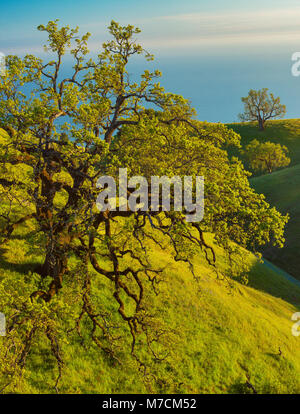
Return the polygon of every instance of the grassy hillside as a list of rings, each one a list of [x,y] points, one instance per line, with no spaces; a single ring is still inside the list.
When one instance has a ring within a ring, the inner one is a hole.
[[[286,229],[286,243],[284,249],[278,249],[270,248],[265,251],[264,255],[271,261],[287,271],[299,279],[300,279],[300,257],[299,253],[300,249],[300,165],[277,171],[271,174],[253,178],[251,182],[253,186],[257,191],[266,195],[267,199],[270,203],[278,208],[281,213],[289,213],[290,219]]]
[[[155,377],[151,385],[151,392],[173,393],[245,393],[252,392],[246,385],[246,374],[259,393],[300,393],[300,339],[292,336],[291,331],[291,315],[300,309],[300,288],[285,279],[282,274],[259,263],[253,255],[245,254],[252,265],[248,287],[235,282],[231,288],[224,280],[218,280],[201,256],[195,259],[197,273],[200,277],[199,284],[194,280],[185,264],[172,261],[168,252],[155,249],[153,253],[154,263],[166,265],[165,276],[166,283],[161,285],[161,294],[152,298],[153,312],[168,327],[171,350],[166,360],[157,363],[152,367]],[[84,342],[70,332],[63,348],[65,364],[59,392],[74,393],[142,393],[148,390],[135,363],[129,354],[128,331],[123,327],[120,332],[123,352],[122,365],[114,364],[86,338]],[[17,232],[13,240],[1,247],[0,266],[0,283],[6,283],[8,287],[16,284],[24,290],[33,276],[28,269],[41,259],[31,245],[21,240]],[[29,368],[26,373],[25,380],[12,390],[7,387],[6,392],[21,392],[44,393],[55,392],[53,386],[57,372],[55,363],[44,340],[35,343],[29,358]],[[116,315],[116,304],[111,299],[109,282],[99,279],[94,294],[106,311]],[[65,292],[71,291],[72,279],[66,279],[64,286]],[[222,251],[217,249],[219,267],[224,267]]]
[[[286,243],[284,249],[269,248],[264,251],[264,256],[277,265],[299,279],[300,279],[300,258],[299,254],[300,244],[300,170],[300,119],[290,119],[286,120],[277,120],[268,122],[265,131],[259,131],[256,123],[237,123],[227,125],[241,135],[241,143],[244,148],[253,138],[263,142],[269,140],[288,147],[291,160],[290,167],[273,173],[252,178],[251,183],[258,192],[265,194],[270,204],[276,206],[281,213],[289,213],[291,218],[286,230]],[[232,154],[243,158],[234,148]]]
[[[228,124],[228,127],[232,128],[236,132],[240,134],[242,138],[241,143],[244,148],[248,143],[254,139],[257,139],[262,142],[270,141],[284,145],[289,149],[289,156],[291,159],[291,166],[300,163],[300,119],[287,119],[283,120],[277,120],[267,121],[266,128],[264,131],[259,131],[257,123],[253,122]],[[238,155],[238,151],[232,150],[232,155]]]
[[[62,336],[63,344],[62,348],[65,364],[62,378],[59,384],[59,391],[66,393],[142,393],[146,392],[163,393],[252,393],[245,383],[248,377],[258,393],[300,393],[300,339],[291,335],[291,315],[300,310],[300,288],[285,278],[283,273],[273,267],[259,263],[254,256],[245,252],[245,258],[251,265],[248,287],[233,281],[231,286],[224,280],[218,279],[203,257],[195,258],[196,272],[200,279],[197,284],[185,263],[175,263],[168,252],[155,248],[152,257],[153,264],[160,268],[164,264],[164,282],[160,286],[160,295],[149,297],[152,309],[158,323],[167,328],[168,334],[165,340],[170,352],[163,361],[154,363],[151,367],[151,381],[146,383],[136,363],[130,355],[130,337],[127,329],[118,317],[116,301],[112,300],[110,282],[93,273],[96,282],[92,297],[105,313],[110,314],[120,338],[121,365],[113,362],[108,356],[97,349],[87,334],[88,325],[82,332],[83,340],[72,330]],[[24,226],[17,229],[12,240],[0,247],[0,288],[4,286],[10,292],[29,292],[36,276],[32,271],[33,267],[42,260],[38,238],[31,223],[27,222]],[[54,385],[57,375],[57,365],[49,350],[47,339],[42,336],[33,345],[24,379],[15,386],[6,388],[4,392],[33,393],[55,393]],[[75,310],[77,305],[74,286],[82,286],[74,261],[72,272],[64,281],[64,296]],[[221,249],[217,249],[218,265],[222,272],[225,268],[224,257]],[[140,347],[140,353],[143,359],[148,360],[147,350]],[[29,235],[25,241],[21,236],[24,232]],[[0,347],[6,338],[0,337]]]

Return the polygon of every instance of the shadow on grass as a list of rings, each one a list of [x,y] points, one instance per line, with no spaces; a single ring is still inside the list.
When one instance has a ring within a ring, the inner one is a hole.
[[[1,247],[0,250],[0,268],[4,270],[26,274],[28,274],[28,272],[34,272],[35,270],[41,263],[37,261],[32,261],[24,263],[14,263],[10,262],[5,258],[4,253],[6,252],[6,248]]]
[[[300,287],[296,284],[286,278],[283,273],[276,272],[276,270],[269,267],[265,264],[259,263],[255,263],[252,267],[249,274],[248,279],[248,286],[249,286],[257,290],[262,291],[273,296],[281,299],[295,306],[300,308]]]

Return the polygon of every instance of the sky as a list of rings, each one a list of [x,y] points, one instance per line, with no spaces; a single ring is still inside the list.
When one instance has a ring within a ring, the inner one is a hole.
[[[238,113],[242,111],[241,97],[247,95],[249,89],[269,88],[287,107],[287,118],[300,118],[300,77],[293,77],[291,72],[292,62],[291,57],[294,52],[300,51],[300,0],[217,0],[87,0],[83,1],[53,0],[45,2],[34,0],[21,1],[13,0],[9,2],[0,0],[0,52],[7,54],[18,54],[35,53],[44,57],[42,46],[45,42],[44,34],[36,30],[37,26],[58,18],[62,24],[80,27],[80,32],[92,32],[89,44],[90,52],[95,53],[100,50],[102,42],[108,39],[107,27],[112,19],[123,24],[133,24],[139,27],[142,31],[138,38],[141,44],[157,58],[150,65],[143,61],[138,61],[129,69],[133,72],[140,72],[146,68],[158,68],[164,73],[160,83],[170,92],[178,93],[191,100],[192,104],[196,109],[199,119],[216,122],[233,122],[238,120]]]

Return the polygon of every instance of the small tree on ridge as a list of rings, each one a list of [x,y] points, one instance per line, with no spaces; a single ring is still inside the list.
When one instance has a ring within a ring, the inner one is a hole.
[[[244,112],[238,116],[242,122],[251,121],[258,121],[259,128],[262,132],[265,128],[265,124],[267,120],[274,118],[281,118],[285,115],[286,111],[286,106],[280,103],[280,97],[275,98],[275,97],[272,93],[268,94],[268,88],[264,88],[260,90],[255,90],[251,89],[247,97],[242,97],[241,99],[244,104]]]

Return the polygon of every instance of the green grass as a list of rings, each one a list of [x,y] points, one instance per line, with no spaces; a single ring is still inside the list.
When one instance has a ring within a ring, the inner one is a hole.
[[[265,131],[259,131],[257,124],[252,122],[227,124],[228,126],[241,135],[241,142],[243,149],[252,139],[257,139],[262,142],[271,141],[285,145],[289,150],[289,156],[291,159],[290,167],[273,173],[252,178],[251,182],[257,192],[265,194],[267,201],[278,209],[282,213],[289,213],[290,219],[286,229],[286,240],[285,247],[281,249],[270,247],[264,250],[264,256],[277,265],[299,279],[300,279],[300,214],[300,119],[287,119],[285,120],[276,120],[267,122]],[[236,155],[244,161],[247,169],[247,163],[235,148],[230,150],[232,155]]]
[[[300,289],[289,282],[279,273],[259,263],[253,255],[244,253],[252,265],[248,287],[235,282],[231,289],[223,280],[218,280],[201,255],[195,259],[196,270],[201,282],[196,283],[185,264],[174,262],[168,252],[155,248],[152,255],[153,264],[167,266],[164,275],[165,282],[161,286],[161,294],[151,298],[153,312],[170,330],[170,356],[163,362],[157,362],[153,367],[154,380],[150,391],[164,393],[243,393],[250,392],[246,385],[246,375],[250,375],[252,383],[259,393],[300,393],[300,338],[293,337],[291,333],[292,322],[290,316],[300,308]],[[121,331],[123,349],[122,366],[115,364],[88,341],[83,345],[77,337],[70,334],[62,349],[66,364],[60,386],[60,392],[71,393],[145,393],[147,389],[137,368],[128,351],[128,332],[124,326]],[[46,342],[43,338],[35,344],[28,360],[29,364],[24,382],[9,392],[52,393],[57,372],[55,363],[46,346]],[[17,233],[14,239],[2,247],[0,259],[0,279],[24,281],[31,277],[29,271],[31,265],[41,260],[37,253],[30,250],[30,245],[19,238]],[[105,310],[116,313],[116,304],[111,299],[111,282],[97,278],[94,295]],[[222,250],[217,248],[219,267],[224,267]],[[69,294],[71,281],[67,279],[64,285],[65,294]],[[141,349],[142,355],[147,359],[146,350]],[[282,352],[280,357],[279,346]]]
[[[248,143],[254,139],[257,139],[262,142],[269,141],[285,145],[289,150],[289,156],[291,159],[291,166],[300,163],[300,119],[285,119],[283,120],[274,120],[266,122],[266,127],[264,131],[259,131],[257,123],[253,122],[227,124],[228,127],[233,129],[233,130],[241,135],[241,143],[244,148]],[[237,150],[233,149],[232,151],[232,155],[237,155],[242,158]]]
[[[152,256],[153,265],[166,265],[160,296],[151,295],[151,308],[158,321],[168,327],[169,335],[167,341],[171,352],[165,361],[155,363],[151,369],[154,376],[150,391],[156,393],[246,393],[251,392],[246,385],[246,374],[259,393],[300,393],[300,339],[293,336],[291,332],[292,325],[291,316],[300,310],[300,288],[286,279],[281,272],[262,264],[249,252],[244,255],[251,264],[248,287],[233,281],[233,288],[223,280],[218,280],[201,255],[195,258],[196,273],[201,278],[197,284],[185,263],[175,263],[168,252],[154,248]],[[116,364],[93,345],[86,335],[84,343],[73,333],[66,335],[62,350],[65,364],[59,390],[65,393],[144,393],[149,391],[135,362],[130,355],[130,337],[126,326],[119,326],[122,365]],[[279,260],[272,260],[285,268],[287,261],[292,274],[296,275],[300,241],[293,231],[298,224],[299,211],[300,165],[267,176],[254,178],[252,182],[259,192],[265,193],[272,204],[276,204],[281,211],[289,211],[295,218],[288,230],[287,237],[293,241],[284,250],[275,252],[277,258],[283,257],[282,264]],[[0,248],[0,282],[6,280],[10,285],[31,283],[31,271],[42,259],[39,246],[34,244],[34,237],[23,240],[22,234],[34,229],[30,223],[17,230],[12,240]],[[41,337],[34,345],[28,359],[28,367],[24,379],[13,389],[7,388],[5,392],[32,393],[55,393],[54,385],[57,374],[56,362],[49,351],[46,338]],[[110,282],[93,275],[94,282],[93,298],[106,312],[110,312],[116,324],[120,324],[117,314],[117,306],[111,295],[112,289]],[[297,148],[296,122],[300,130],[300,121],[275,121],[280,123],[278,130],[290,131],[288,141]],[[72,304],[74,280],[66,277],[63,289],[65,295]],[[258,131],[252,125],[239,125],[243,130],[249,133],[243,140],[256,138]],[[221,249],[217,249],[217,258],[220,269],[224,269],[224,257]],[[140,347],[141,356],[147,360],[147,350]],[[266,129],[266,134],[277,131],[275,127]],[[300,148],[295,153],[300,158]],[[5,338],[0,337],[0,344]],[[284,122],[291,126],[284,126]]]
[[[300,257],[299,253],[300,249],[300,165],[296,165],[270,174],[258,177],[254,177],[251,181],[252,186],[260,193],[264,193],[268,201],[272,205],[276,206],[279,211],[283,213],[289,213],[290,220],[286,228],[285,236],[286,240],[285,247],[282,249],[268,248],[264,253],[265,257],[294,276],[300,279]]]
[[[168,328],[169,334],[167,341],[171,351],[166,360],[154,364],[151,371],[154,375],[150,392],[159,393],[246,393],[251,392],[246,385],[246,374],[259,393],[300,393],[300,339],[293,336],[291,332],[292,325],[291,316],[300,309],[300,288],[285,279],[282,273],[258,262],[253,255],[244,253],[251,264],[248,287],[235,282],[231,288],[224,280],[218,280],[202,256],[195,258],[196,273],[200,278],[198,284],[193,278],[187,266],[182,263],[175,263],[168,252],[154,248],[152,256],[153,264],[159,267],[164,264],[166,268],[160,295],[151,297],[151,307],[156,318]],[[122,365],[115,364],[103,353],[98,351],[86,335],[84,343],[73,333],[66,335],[63,350],[65,365],[59,388],[63,393],[143,393],[150,391],[129,352],[130,338],[127,328],[121,325],[119,329]],[[0,248],[0,282],[5,280],[10,284],[24,285],[31,282],[31,271],[42,259],[39,245],[35,245],[33,236],[23,240],[24,231],[35,230],[30,223],[17,230],[12,240]],[[55,393],[54,385],[57,374],[56,362],[49,351],[46,338],[41,337],[34,345],[28,359],[28,366],[24,380],[12,389],[7,388],[5,392],[32,393]],[[267,193],[271,203],[278,203],[280,209],[298,213],[296,189],[300,175],[300,167],[296,167],[255,179],[253,183],[260,191]],[[110,313],[118,326],[117,306],[111,295],[113,287],[106,281],[93,274],[94,282],[93,298],[104,310]],[[73,297],[72,286],[73,278],[66,278],[63,289],[65,297],[72,303]],[[219,267],[224,270],[224,257],[221,249],[216,249]],[[285,198],[276,196],[280,184],[281,195],[287,193]],[[143,347],[140,351],[143,358],[149,357]],[[5,338],[0,337],[0,344]]]

